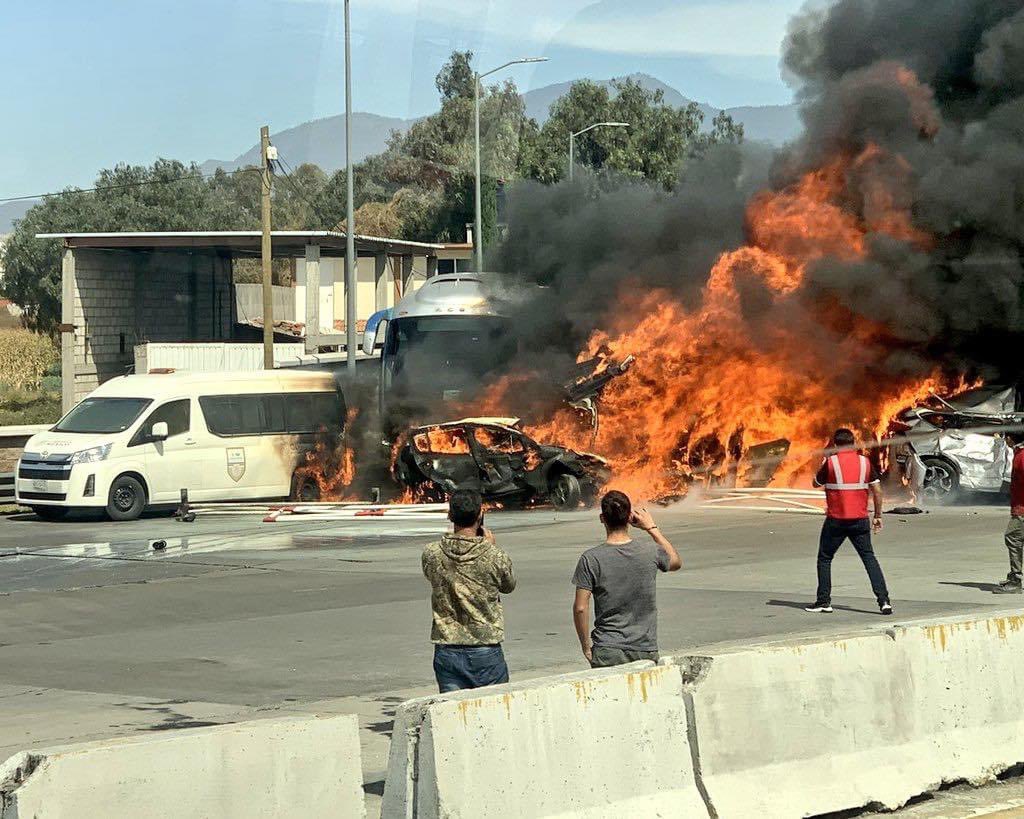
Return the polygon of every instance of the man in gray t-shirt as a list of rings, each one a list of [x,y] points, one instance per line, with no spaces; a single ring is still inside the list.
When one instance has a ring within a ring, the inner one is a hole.
[[[601,520],[607,530],[606,542],[585,552],[578,561],[573,579],[576,589],[573,610],[574,622],[584,656],[593,667],[612,666],[643,659],[658,660],[656,589],[656,573],[681,569],[681,559],[672,545],[664,536],[645,508],[633,510],[629,498],[622,492],[610,491],[602,499]],[[653,542],[635,543],[628,532],[630,524],[649,533]],[[591,597],[594,603],[595,614],[593,631],[588,634]]]

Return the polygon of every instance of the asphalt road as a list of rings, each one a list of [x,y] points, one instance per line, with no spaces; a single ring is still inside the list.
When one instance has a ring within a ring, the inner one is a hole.
[[[442,525],[377,519],[343,522],[261,523],[258,518],[203,519],[189,525],[159,516],[132,523],[77,521],[46,523],[27,515],[0,519],[0,759],[21,747],[218,722],[285,710],[349,710],[361,713],[365,730],[378,740],[368,755],[368,782],[378,782],[394,702],[432,689],[428,588],[420,573],[420,550]],[[808,615],[800,607],[814,598],[817,516],[700,509],[684,504],[654,514],[683,557],[684,569],[659,580],[660,640],[663,653],[723,642],[892,623],[879,616],[862,567],[849,544],[840,551],[834,567],[834,615]],[[993,596],[989,585],[1005,577],[1004,508],[954,507],[910,517],[890,516],[875,545],[892,591],[897,620],[1011,606],[1022,599]],[[514,678],[583,667],[570,616],[572,570],[580,552],[604,539],[595,513],[533,512],[490,514],[487,521],[514,560],[520,585],[506,600],[507,657]],[[150,548],[156,538],[168,541],[163,552]]]

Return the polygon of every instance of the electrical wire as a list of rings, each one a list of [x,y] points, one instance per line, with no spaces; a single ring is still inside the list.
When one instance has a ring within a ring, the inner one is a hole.
[[[210,179],[215,177],[218,172],[227,175],[242,173],[260,172],[260,168],[246,167],[228,171],[217,171],[207,174],[200,173],[194,174],[188,174],[174,179],[162,180],[151,180],[81,189],[76,188],[53,192],[4,198],[0,198],[0,204],[14,202],[48,198],[58,196],[100,192],[163,184],[173,184],[192,179]]]
[[[310,209],[325,230],[332,231],[336,230],[338,224],[332,225],[329,224],[329,220],[324,218],[317,205],[302,192],[297,184],[293,179],[291,174],[295,172],[288,163],[279,156],[276,163],[284,178],[295,193]]]

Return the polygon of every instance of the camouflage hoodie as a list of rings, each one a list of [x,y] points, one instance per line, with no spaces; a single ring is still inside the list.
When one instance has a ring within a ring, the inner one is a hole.
[[[501,643],[504,637],[504,619],[499,593],[507,594],[514,590],[516,582],[511,561],[506,553],[486,538],[445,535],[441,541],[428,544],[423,551],[422,560],[423,574],[431,582],[433,620],[431,639],[433,643],[461,645],[487,645]]]

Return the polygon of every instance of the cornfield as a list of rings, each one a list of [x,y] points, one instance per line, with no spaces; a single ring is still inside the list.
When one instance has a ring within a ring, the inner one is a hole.
[[[21,329],[0,329],[0,384],[19,390],[39,390],[44,373],[58,358],[58,352],[51,340],[44,336]]]

